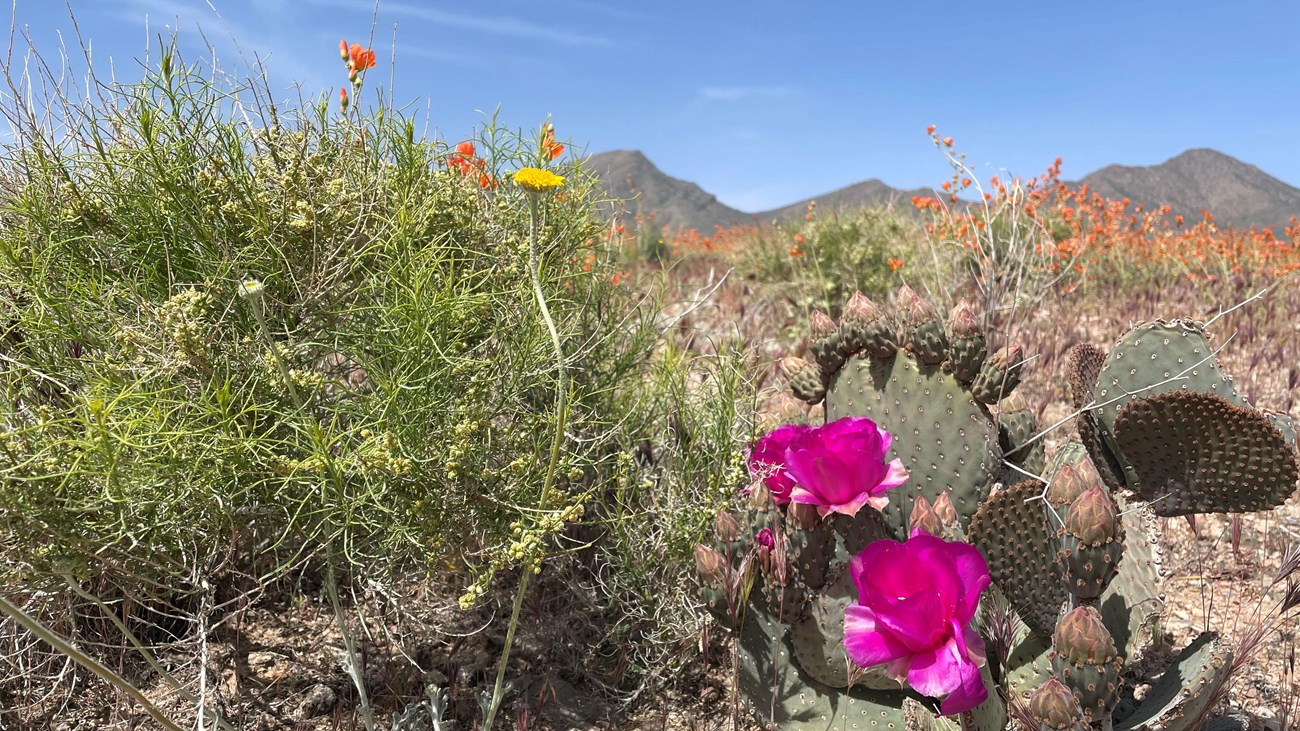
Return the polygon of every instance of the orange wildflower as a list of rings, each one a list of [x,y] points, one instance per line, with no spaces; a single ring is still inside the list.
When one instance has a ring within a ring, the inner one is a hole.
[[[942,141],[944,145],[948,147],[952,147],[953,143],[953,137],[944,137]]]
[[[369,49],[364,49],[358,44],[352,44],[349,52],[351,68],[356,71],[363,71],[367,69],[372,68],[376,65],[376,59],[374,51]]]
[[[887,264],[891,272],[892,271],[896,271],[904,266],[904,262],[898,259],[890,256],[887,260]]]
[[[554,160],[563,154],[565,150],[565,145],[555,142],[554,129],[554,125],[548,122],[543,125],[542,129],[543,135],[542,146],[542,150],[547,159]]]
[[[926,131],[927,134],[933,134],[937,126],[932,124],[927,126]]]
[[[348,45],[346,40],[341,39],[339,44],[340,54],[341,60],[346,61],[349,59],[349,52]]]
[[[945,181],[941,184],[941,188],[945,191],[951,190],[951,185],[950,181]]]
[[[346,87],[340,87],[340,107],[342,112],[346,114],[349,106],[349,98],[347,92]]]
[[[805,243],[805,237],[800,233],[796,233],[794,236],[794,240],[797,245],[801,245]]]

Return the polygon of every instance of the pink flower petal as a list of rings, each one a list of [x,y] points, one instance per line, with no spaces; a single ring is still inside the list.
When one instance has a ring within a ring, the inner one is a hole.
[[[902,463],[901,459],[896,458],[888,464],[888,469],[884,477],[879,483],[879,489],[884,490],[900,486],[906,482],[910,475]]]
[[[941,597],[934,590],[924,590],[891,605],[887,613],[876,612],[877,626],[914,652],[923,652],[942,644],[950,625],[947,612]]]
[[[953,542],[945,546],[963,590],[953,617],[964,625],[972,620],[977,609],[980,595],[991,581],[986,561],[977,549],[972,545]]]
[[[876,631],[877,627],[873,611],[860,605],[849,605],[845,611],[845,647],[848,657],[859,666],[868,667],[909,657],[911,652],[902,644],[885,634]]]

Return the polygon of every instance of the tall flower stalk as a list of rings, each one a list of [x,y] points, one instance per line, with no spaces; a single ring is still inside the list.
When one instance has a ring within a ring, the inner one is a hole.
[[[569,409],[568,376],[562,344],[541,283],[539,243],[540,197],[547,192],[563,186],[564,178],[549,171],[537,168],[523,168],[514,174],[514,181],[526,191],[529,204],[529,273],[539,312],[551,339],[555,357],[557,388],[555,404],[555,427],[548,462],[538,500],[538,511],[543,514],[549,507],[549,499],[558,466]],[[537,568],[526,564],[522,569],[519,585],[514,600],[504,645],[499,661],[491,699],[485,711],[483,727],[485,731],[490,731],[503,698],[504,678],[530,577]]]

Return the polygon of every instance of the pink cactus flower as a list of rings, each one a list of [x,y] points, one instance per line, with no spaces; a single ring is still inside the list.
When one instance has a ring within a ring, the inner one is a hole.
[[[837,512],[852,518],[864,504],[881,511],[889,501],[885,491],[903,484],[909,476],[900,459],[885,462],[893,437],[878,427],[873,420],[863,417],[846,417],[799,435],[787,448],[785,466],[794,482],[790,495],[791,502],[815,505],[821,518]]]
[[[948,542],[916,530],[905,544],[885,539],[872,543],[851,560],[850,571],[858,591],[858,602],[845,608],[845,648],[850,659],[862,668],[887,663],[886,673],[893,679],[907,682],[917,692],[932,697],[946,696],[941,705],[941,714],[950,715],[974,709],[986,700],[988,694],[978,669],[985,664],[984,643],[971,625],[981,594],[991,581],[987,564],[977,549],[963,542]]]
[[[770,527],[763,527],[755,536],[755,544],[771,549],[775,544],[775,537]]]
[[[810,431],[812,427],[805,425],[782,425],[750,445],[748,460],[751,476],[756,479],[762,479],[772,495],[775,505],[787,505],[790,501],[790,493],[794,486],[794,482],[786,467],[786,451],[794,440]]]

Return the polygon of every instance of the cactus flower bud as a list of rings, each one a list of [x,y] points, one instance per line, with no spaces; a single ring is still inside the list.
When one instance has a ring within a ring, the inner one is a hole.
[[[1023,363],[1024,355],[1022,346],[1018,344],[1014,344],[1005,347],[996,352],[989,360],[989,364],[1000,371],[1013,371],[1018,373]]]
[[[956,511],[947,492],[941,492],[933,504],[933,510],[944,526],[955,527],[958,521],[958,516]]]
[[[949,314],[949,330],[952,338],[963,338],[981,335],[980,322],[974,310],[965,299],[961,299]]]
[[[701,577],[713,584],[720,584],[725,576],[726,564],[725,559],[721,553],[715,549],[707,547],[698,543],[695,547],[695,564],[697,572]]]
[[[1110,494],[1101,485],[1095,485],[1088,488],[1073,501],[1064,522],[1065,531],[1076,538],[1085,545],[1098,546],[1114,539],[1120,530],[1118,508]]]
[[[821,521],[816,506],[808,503],[791,503],[787,509],[787,515],[791,525],[800,530],[811,530],[818,526]]]
[[[1084,605],[1076,608],[1065,614],[1058,623],[1053,638],[1053,646],[1056,652],[1067,661],[1078,664],[1100,665],[1112,662],[1117,654],[1114,640],[1104,625],[1098,611],[1093,607]]]
[[[909,309],[914,299],[920,299],[919,295],[907,284],[903,284],[898,290],[895,297],[896,301],[896,307],[901,310]]]
[[[933,536],[941,536],[943,527],[942,522],[930,503],[924,496],[918,495],[915,500],[909,523],[910,531],[920,530]]]
[[[820,311],[814,311],[810,320],[810,333],[813,340],[820,340],[829,336],[835,333],[837,329],[835,322],[827,315]]]
[[[925,300],[913,292],[913,297],[907,305],[907,315],[908,321],[911,325],[916,326],[937,321],[938,316],[934,308]]]
[[[787,356],[779,362],[780,368],[782,372],[789,380],[793,381],[803,373],[811,371],[816,375],[816,366],[805,359],[793,356]]]
[[[1069,464],[1064,464],[1052,479],[1046,495],[1049,503],[1056,507],[1066,506],[1072,503],[1090,487],[1083,479],[1076,467]]]
[[[1053,676],[1036,690],[1029,702],[1028,709],[1035,719],[1053,729],[1062,730],[1076,726],[1082,722],[1083,714],[1079,702],[1067,687]]]
[[[865,325],[872,324],[884,315],[877,305],[859,291],[854,293],[845,306],[843,312],[842,321]]]
[[[724,510],[720,510],[715,519],[715,531],[719,538],[728,543],[734,542],[740,537],[741,531],[739,524],[735,518],[729,513]]]
[[[1029,410],[1029,406],[1027,401],[1022,394],[1018,392],[1014,392],[1002,400],[999,404],[999,412],[1010,414]]]

